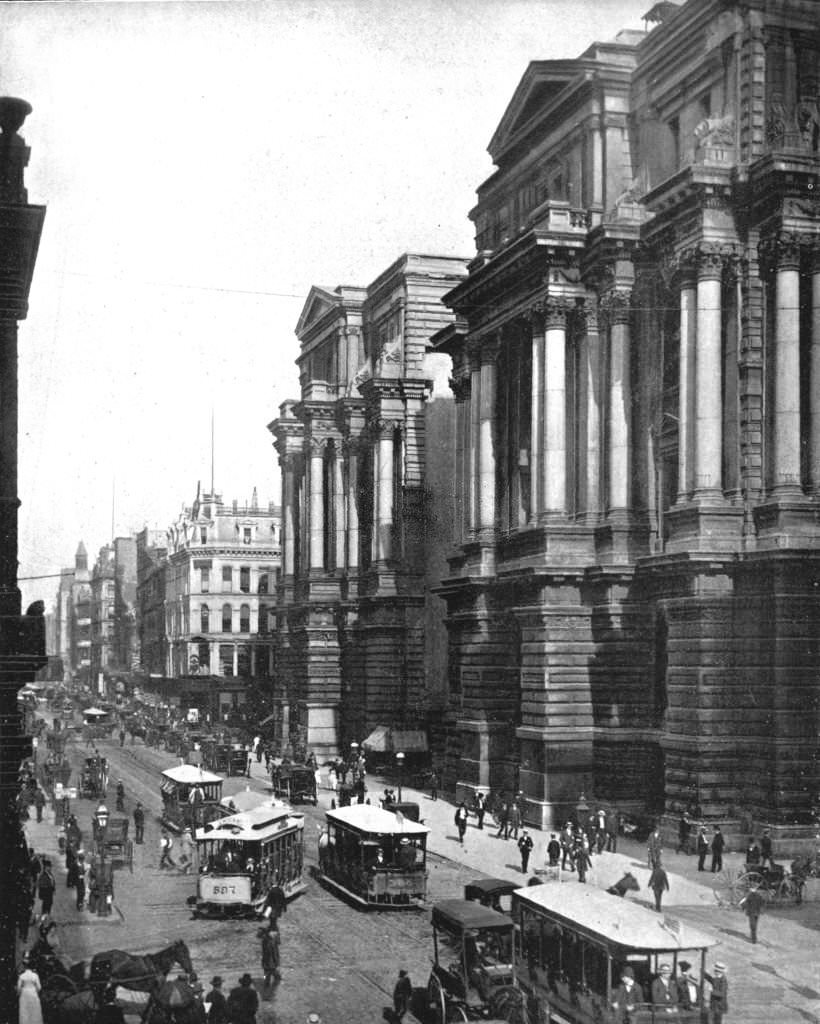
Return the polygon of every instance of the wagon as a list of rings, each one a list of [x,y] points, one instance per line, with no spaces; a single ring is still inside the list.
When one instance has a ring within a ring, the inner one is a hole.
[[[129,826],[129,818],[120,816],[111,816],[105,828],[101,830],[96,820],[92,818],[93,840],[93,850],[95,854],[100,854],[108,861],[115,865],[120,864],[128,866],[129,870],[133,873],[133,841],[128,838]]]
[[[274,794],[291,803],[309,802],[316,806],[318,802],[317,788],[314,769],[305,765],[287,764],[272,767],[272,785]],[[339,806],[344,806],[341,802],[341,792]]]
[[[752,888],[758,888],[769,902],[785,903],[790,902],[801,903],[805,878],[799,873],[791,873],[782,865],[777,864],[764,868],[760,864],[746,864],[741,869],[727,869],[719,873],[713,886],[715,897],[720,905],[738,906]]]
[[[108,780],[108,767],[106,758],[92,758],[85,758],[85,763],[80,775],[79,794],[81,798],[98,799],[104,796],[107,788]]]

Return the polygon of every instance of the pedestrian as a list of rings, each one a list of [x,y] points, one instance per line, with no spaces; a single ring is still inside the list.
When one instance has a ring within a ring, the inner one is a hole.
[[[393,991],[393,1003],[395,1018],[398,1022],[409,1009],[413,991],[412,983],[406,970],[401,969]]]
[[[747,866],[760,867],[761,851],[754,838],[755,837],[749,837],[746,853],[745,862]]]
[[[679,974],[677,981],[678,997],[678,1004],[681,1009],[686,1010],[697,1009],[700,1005],[700,995],[698,983],[690,974],[691,964],[684,960],[678,962]]]
[[[589,850],[580,842],[575,849],[574,859],[579,878],[579,882],[586,883],[586,875],[588,870],[592,865]]]
[[[221,976],[217,975],[212,978],[211,985],[211,989],[206,996],[205,1003],[208,1024],[228,1024],[227,1001],[222,991],[223,980]]]
[[[41,915],[44,917],[51,914],[56,886],[56,882],[51,867],[51,861],[45,858],[42,872],[40,872],[37,883],[37,891],[41,901]]]
[[[659,973],[656,979],[651,984],[651,1000],[653,1008],[662,1007],[665,1013],[676,1013],[679,999],[677,985],[672,979],[672,971],[670,963],[662,963],[659,968]]]
[[[663,893],[670,890],[668,875],[662,867],[657,867],[652,870],[649,881],[649,886],[653,891],[655,899],[655,907],[656,911],[660,912]]]
[[[518,835],[522,822],[521,810],[517,801],[514,801],[509,807],[509,826],[508,835],[514,840],[518,841]]]
[[[484,794],[479,791],[476,793],[475,802],[475,811],[477,819],[477,827],[479,830],[483,830],[483,822],[486,810],[486,806]]]
[[[123,781],[121,779],[117,781],[116,792],[116,810],[122,812],[124,811],[124,807],[125,793]]]
[[[773,858],[773,849],[772,840],[769,829],[764,829],[760,843],[761,859],[760,863],[762,868],[768,866],[774,868],[775,864]]]
[[[145,819],[144,810],[141,802],[137,802],[133,814],[135,829],[135,844],[142,844],[144,839],[144,821]]]
[[[648,855],[648,865],[651,870],[662,865],[662,839],[657,824],[648,839],[647,853]]]
[[[549,867],[556,867],[558,866],[561,853],[561,846],[556,837],[556,833],[551,833],[549,842],[548,842],[546,850]]]
[[[500,806],[498,815],[499,823],[499,828],[495,838],[502,838],[506,840],[509,834],[509,809],[506,802],[502,802]]]
[[[435,769],[430,773],[429,782],[431,793],[431,800],[436,802],[439,785],[439,778]]]
[[[328,789],[334,794],[337,792],[338,780],[335,769],[332,765],[328,772]]]
[[[606,814],[602,808],[597,811],[595,825],[596,831],[597,853],[599,854],[604,851],[606,844]]]
[[[467,810],[463,800],[457,807],[454,818],[458,833],[459,843],[463,845],[464,837],[466,830],[468,818]]]
[[[641,986],[635,981],[633,967],[625,966],[621,973],[621,979],[618,987],[614,989],[612,1007],[616,1012],[616,1018],[617,1024],[626,1024],[633,1019],[633,1015],[643,1001],[643,992]]]
[[[38,823],[42,822],[43,811],[46,801],[45,795],[41,787],[38,786],[34,795],[34,800],[36,811],[36,819]]]
[[[709,842],[707,838],[704,826],[701,826],[697,837],[698,871],[705,871],[705,861],[709,848]]]
[[[531,852],[533,848],[533,841],[527,829],[524,828],[518,843],[521,859],[521,869],[522,873],[526,873]]]
[[[689,854],[689,843],[690,823],[685,811],[682,813],[678,823],[678,843],[675,853],[683,852],[685,854]]]
[[[120,747],[123,747],[125,742],[126,733],[125,729],[121,728],[119,732]]]
[[[751,942],[757,944],[757,928],[759,918],[763,912],[765,901],[763,896],[760,891],[759,885],[753,883],[745,896],[740,900],[739,904],[743,909],[748,919],[750,932]]]
[[[178,865],[185,875],[190,874],[193,863],[193,858],[194,844],[190,827],[186,827],[183,831],[180,840],[180,852]]]
[[[90,873],[90,865],[86,864],[84,852],[82,850],[77,853],[76,894],[76,909],[81,911],[84,907]]]
[[[722,859],[725,843],[720,827],[716,825],[714,829],[713,837],[710,844],[712,854],[711,873],[721,872],[723,865]]]
[[[32,969],[29,954],[24,952],[22,959],[22,970],[17,981],[18,1007],[18,1016],[19,1024],[43,1024],[42,1010],[40,1000],[41,983],[38,974]]]
[[[261,736],[258,735],[254,737],[253,744],[253,749],[256,756],[257,763],[261,763],[263,754],[263,752]]]
[[[227,1002],[227,1015],[232,1024],[256,1024],[256,1014],[259,1004],[258,996],[253,984],[253,979],[249,973],[245,973],[240,977],[238,985],[230,991]]]
[[[728,1013],[728,979],[726,975],[726,969],[724,964],[716,962],[713,968],[714,974],[710,976],[709,972],[704,972],[704,977],[712,986],[709,999],[710,1019],[710,1024],[722,1024],[724,1014]]]
[[[273,985],[278,985],[281,979],[280,974],[280,935],[275,918],[271,918],[268,928],[260,929],[259,934],[261,941],[261,953],[262,967],[265,987],[269,988]]]
[[[66,870],[67,868],[66,884],[68,888],[73,888],[76,886],[77,866],[77,853],[76,848],[73,843],[68,842],[66,846]]]
[[[160,844],[160,848],[161,856],[159,864],[160,870],[166,867],[176,868],[176,863],[171,856],[171,851],[173,847],[173,839],[164,828],[161,833]]]
[[[562,870],[566,870],[568,859],[570,862],[570,870],[575,870],[574,859],[574,837],[572,823],[568,821],[561,833],[560,843],[562,851],[562,857],[561,866]]]
[[[618,820],[618,814],[614,809],[610,809],[607,813],[606,818],[606,852],[617,852]]]

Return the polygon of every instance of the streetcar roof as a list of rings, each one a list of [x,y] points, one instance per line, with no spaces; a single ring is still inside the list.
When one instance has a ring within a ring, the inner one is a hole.
[[[183,764],[164,770],[161,774],[167,779],[175,783],[188,785],[220,783],[224,781],[221,776],[206,771],[195,765]]]
[[[376,806],[364,804],[357,804],[327,811],[327,819],[329,823],[334,823],[363,833],[384,835],[391,834],[424,835],[429,834],[429,829],[405,818],[401,821],[392,813]]]
[[[486,907],[474,901],[451,899],[435,904],[432,911],[432,921],[435,926],[450,931],[460,932],[464,930],[496,930],[511,931],[514,923],[509,916]]]
[[[258,806],[273,807],[288,807],[285,803],[269,794],[251,790],[248,788],[233,795],[221,797],[220,804],[227,808],[232,807],[237,812],[247,811]]]
[[[516,890],[514,895],[523,905],[544,910],[558,923],[577,933],[621,947],[657,952],[673,952],[679,950],[705,949],[718,944],[716,939],[676,918],[660,915],[629,901],[588,885],[574,886],[552,882]]]
[[[196,841],[214,840],[252,841],[256,842],[263,841],[288,827],[304,828],[304,815],[292,812],[286,805],[275,807],[268,805],[263,805],[207,823],[204,827],[196,830]]]

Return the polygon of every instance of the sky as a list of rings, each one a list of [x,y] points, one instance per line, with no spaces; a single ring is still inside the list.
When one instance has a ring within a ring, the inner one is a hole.
[[[24,97],[34,108],[21,132],[32,151],[26,179],[30,202],[48,207],[26,320],[20,327],[19,574],[25,605],[39,597],[52,606],[61,566],[72,566],[77,545],[83,539],[92,565],[102,544],[146,527],[164,529],[211,479],[211,414],[214,418],[214,484],[225,499],[281,501],[277,458],[267,426],[284,400],[298,396],[296,323],[311,285],[367,284],[406,251],[471,257],[475,250],[469,213],[478,186],[494,169],[485,149],[530,60],[576,57],[594,40],[613,38],[620,28],[641,28],[651,0],[268,0],[184,2],[0,3],[0,94]]]

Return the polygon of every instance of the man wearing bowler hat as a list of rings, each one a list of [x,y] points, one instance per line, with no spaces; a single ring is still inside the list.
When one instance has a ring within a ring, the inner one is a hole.
[[[643,1002],[643,993],[641,987],[635,980],[633,970],[629,965],[622,969],[620,983],[614,992],[612,1006],[616,1013],[615,1019],[620,1024],[627,1024],[631,1016],[636,1010],[639,1004]]]
[[[724,1014],[728,1013],[728,980],[726,976],[726,968],[723,963],[715,962],[712,975],[704,971],[704,977],[710,982],[712,989],[709,999],[710,1019],[710,1024],[722,1024]]]
[[[685,1010],[696,1009],[700,1004],[700,996],[698,983],[690,974],[691,964],[684,960],[678,962],[679,973],[677,981],[679,1007]]]
[[[669,963],[662,963],[659,968],[659,973],[656,979],[652,982],[651,991],[651,999],[655,1008],[668,1013],[677,1012],[678,1000],[678,989],[672,978],[671,967]]]

